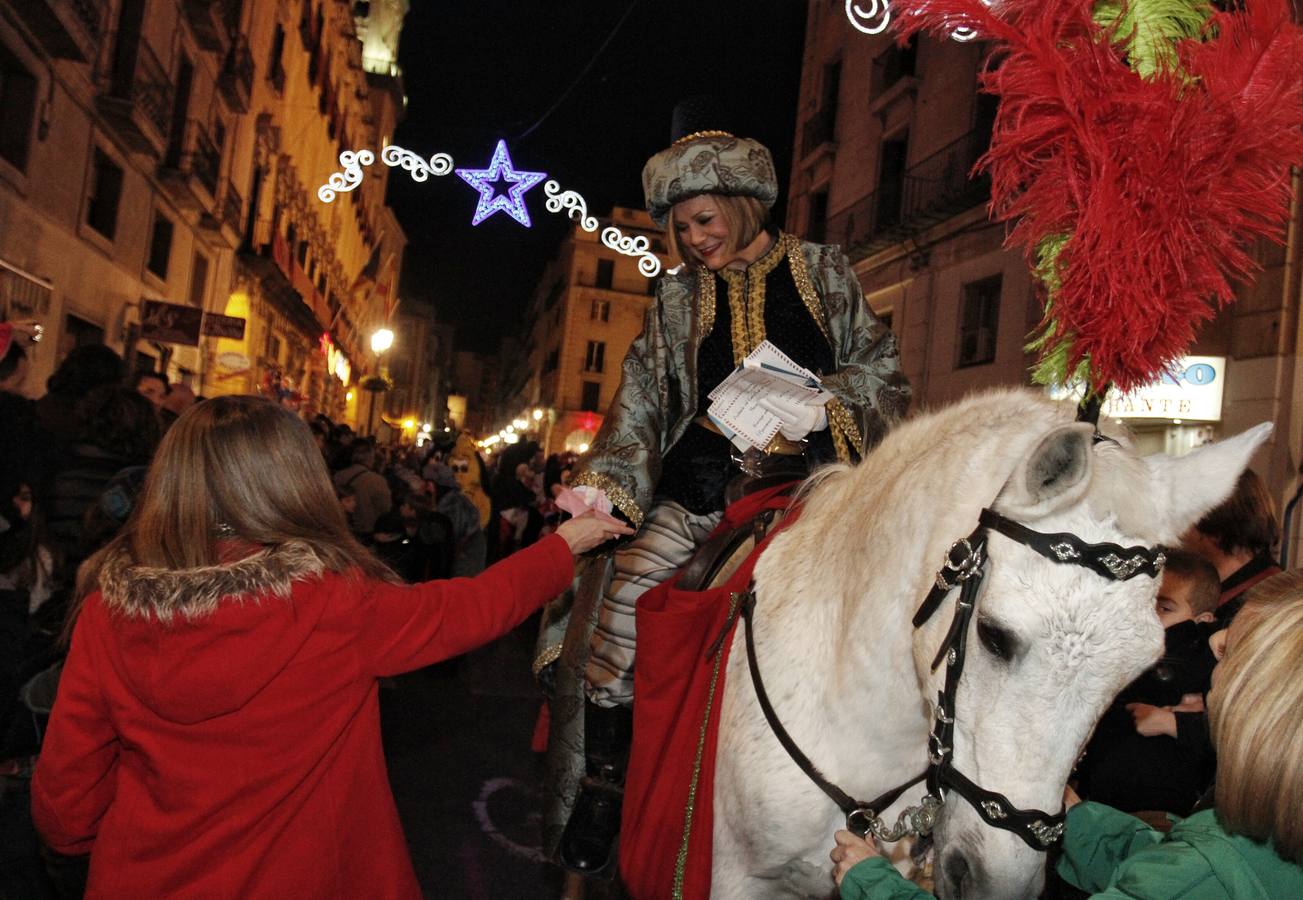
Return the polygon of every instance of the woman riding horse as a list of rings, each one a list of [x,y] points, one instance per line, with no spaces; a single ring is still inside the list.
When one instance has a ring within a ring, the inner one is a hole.
[[[572,596],[563,597],[553,612],[570,613],[545,622],[537,672],[560,659],[554,673],[546,842],[567,867],[584,873],[605,869],[620,816],[620,793],[630,734],[636,636],[634,618],[637,598],[683,565],[720,519],[736,460],[751,473],[803,477],[813,463],[853,460],[875,443],[906,410],[910,394],[892,333],[871,313],[847,258],[836,247],[807,243],[768,225],[768,214],[778,193],[771,153],[760,143],[717,130],[720,120],[702,99],[675,109],[672,145],[651,158],[642,172],[647,206],[655,222],[666,227],[670,247],[685,263],[662,276],[641,332],[623,360],[623,379],[589,453],[579,464],[573,483],[590,504],[615,511],[638,529],[637,536],[581,567]],[[710,394],[758,345],[767,340],[818,377],[832,398],[825,406],[795,406],[773,399],[763,404],[782,421],[780,434],[762,451],[748,450],[744,460],[706,415]]]

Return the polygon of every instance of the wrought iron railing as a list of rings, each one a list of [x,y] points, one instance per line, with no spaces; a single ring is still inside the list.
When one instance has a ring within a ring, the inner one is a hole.
[[[246,111],[254,76],[254,63],[246,38],[242,36],[232,46],[225,59],[219,81],[219,85],[231,105],[239,111]]]
[[[885,181],[876,190],[828,219],[825,233],[829,242],[840,243],[850,251],[867,249],[903,237],[907,233],[923,229],[958,213],[983,203],[989,198],[990,184],[988,175],[970,176],[972,167],[989,145],[989,131],[974,130],[906,170],[901,179]]]
[[[133,53],[126,53],[120,56],[120,60],[127,63],[116,71],[111,94],[116,98],[127,103],[141,112],[160,137],[165,138],[169,132],[173,87],[163,66],[145,40],[138,40]]]
[[[193,177],[198,180],[212,197],[216,198],[219,178],[220,152],[198,120],[192,119],[185,123],[181,132],[174,136],[164,161],[164,167]]]
[[[221,213],[222,222],[238,235],[241,231],[241,218],[243,210],[243,198],[232,182],[228,182],[222,204]]]
[[[91,38],[98,42],[101,35],[106,4],[103,0],[70,0],[70,7]]]

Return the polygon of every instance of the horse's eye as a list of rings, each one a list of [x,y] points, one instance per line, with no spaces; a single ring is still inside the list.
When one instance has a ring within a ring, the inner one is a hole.
[[[985,649],[998,658],[1007,661],[1013,658],[1016,647],[1016,641],[1011,633],[986,620],[979,620],[977,624],[978,638]]]

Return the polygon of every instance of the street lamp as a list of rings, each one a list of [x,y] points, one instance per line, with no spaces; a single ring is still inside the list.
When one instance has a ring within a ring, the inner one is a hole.
[[[536,423],[541,420],[543,416],[543,410],[540,408],[535,408],[532,413],[532,417]]]
[[[370,340],[370,346],[376,357],[378,373],[362,380],[359,385],[372,394],[368,417],[368,434],[374,435],[374,416],[378,395],[389,389],[390,385],[386,370],[381,364],[381,357],[384,352],[391,348],[394,340],[394,333],[388,328],[383,327],[372,333]]]

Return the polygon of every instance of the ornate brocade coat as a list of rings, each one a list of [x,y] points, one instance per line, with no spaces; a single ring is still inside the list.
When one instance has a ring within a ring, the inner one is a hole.
[[[598,487],[635,526],[640,526],[652,504],[664,457],[698,416],[697,350],[714,325],[717,298],[715,277],[705,269],[668,271],[658,285],[655,302],[648,306],[642,333],[632,343],[622,365],[623,376],[615,398],[573,482]],[[801,241],[791,235],[779,234],[799,295],[831,346],[837,370],[820,380],[834,398],[827,406],[829,425],[840,460],[849,461],[877,443],[907,409],[911,391],[901,371],[895,337],[870,311],[847,258],[838,247]],[[612,554],[581,561],[573,588],[546,609],[534,669],[538,675],[554,661],[544,827],[544,846],[551,854],[569,816],[583,768],[583,675],[601,598],[612,573]],[[748,280],[745,273],[726,270],[736,356],[744,356],[753,346],[737,347],[747,291],[764,291],[764,277]],[[763,339],[763,324],[753,342]]]

